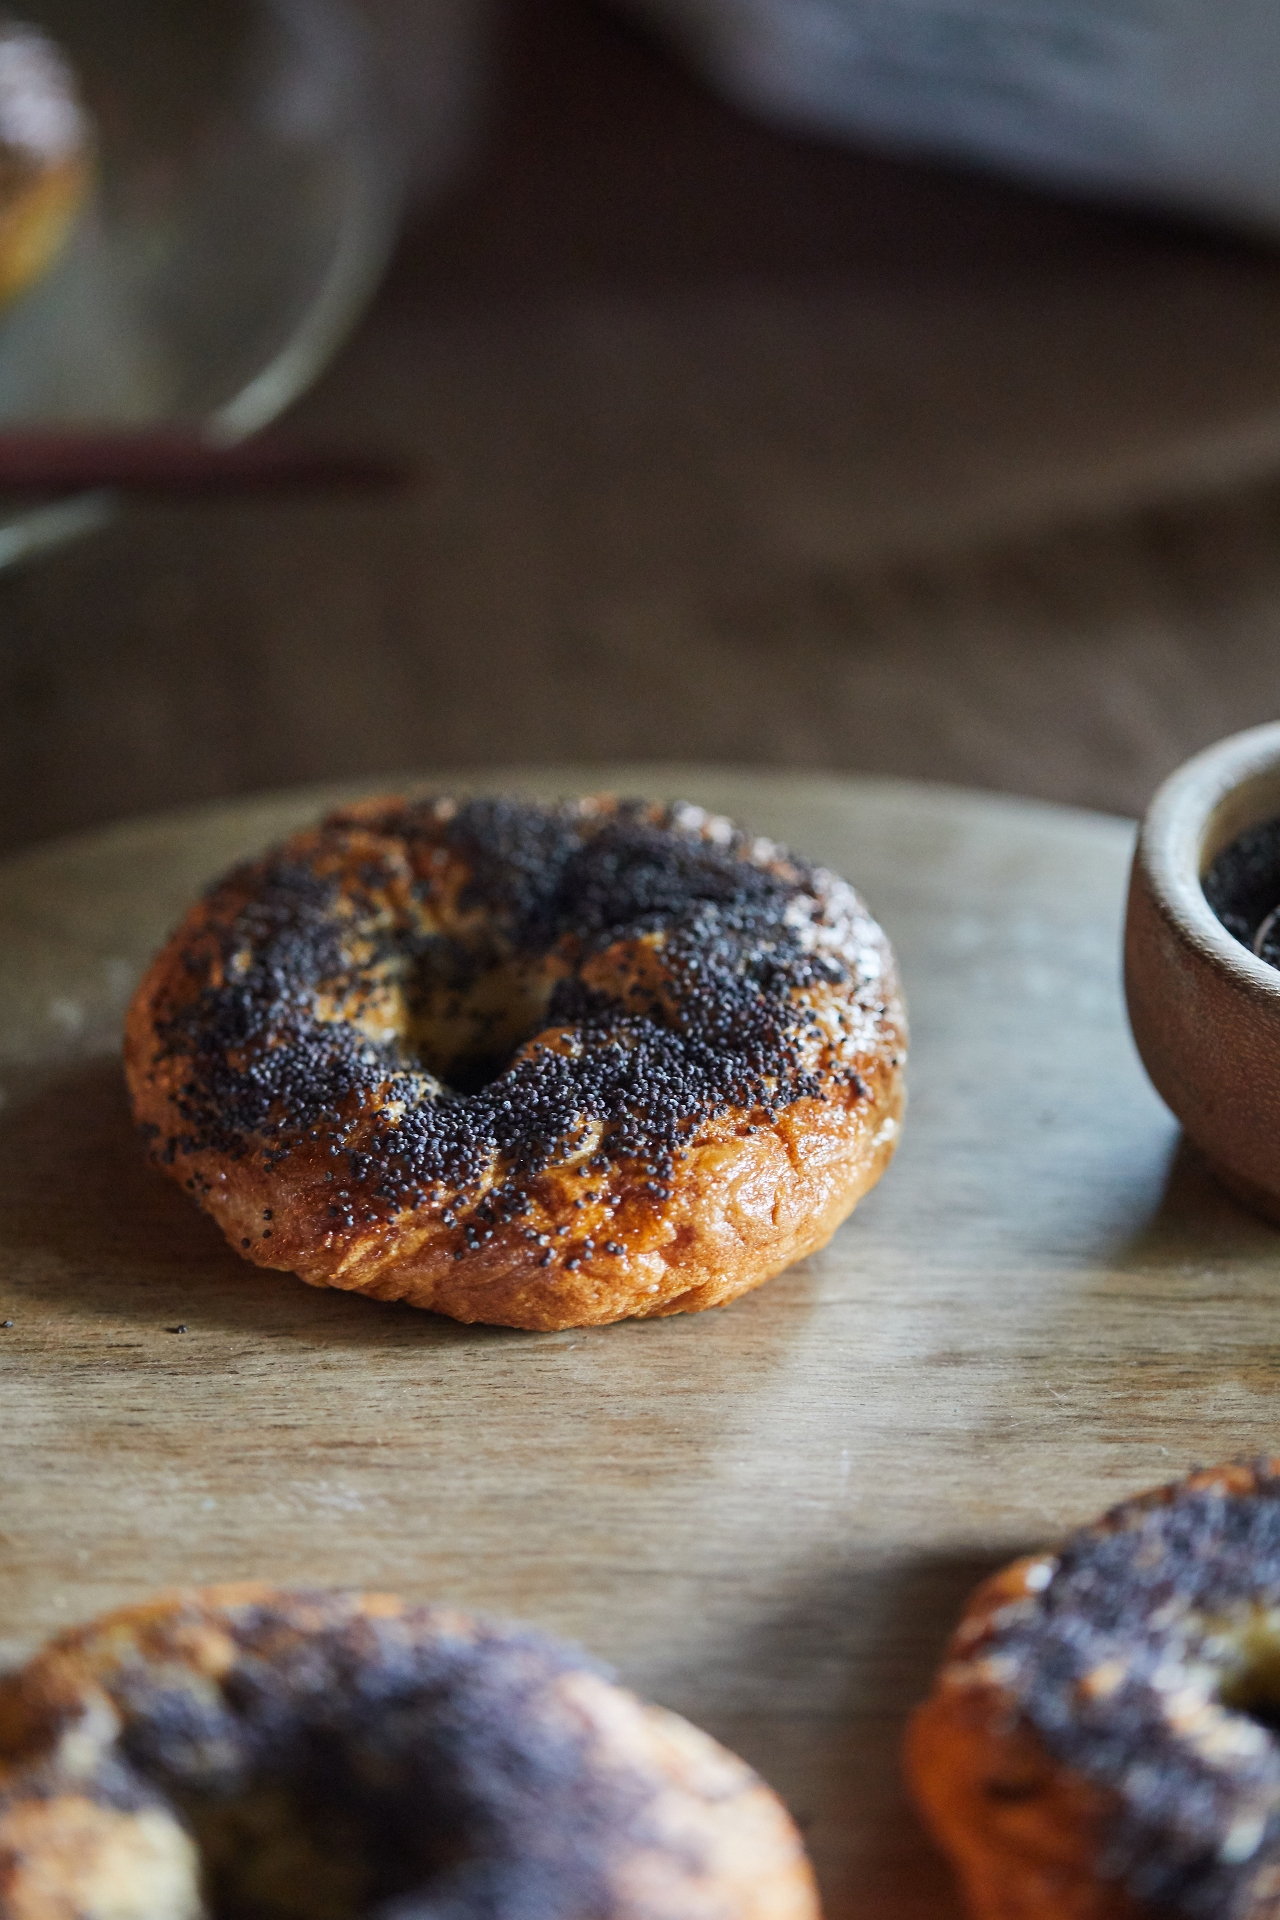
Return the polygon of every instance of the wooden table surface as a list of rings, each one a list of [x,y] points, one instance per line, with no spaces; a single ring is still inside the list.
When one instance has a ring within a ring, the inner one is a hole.
[[[176,1582],[238,1578],[370,1584],[522,1616],[587,1643],[638,1689],[695,1718],[758,1764],[805,1822],[833,1920],[939,1920],[956,1912],[947,1879],[906,1810],[895,1759],[904,1715],[921,1693],[965,1593],[987,1568],[1196,1461],[1276,1446],[1280,1237],[1226,1200],[1186,1152],[1135,1060],[1119,999],[1117,942],[1131,828],[1100,816],[907,784],[653,768],[609,770],[617,788],[688,794],[835,865],[861,884],[898,945],[912,1010],[911,1109],[899,1159],[829,1248],[726,1311],[552,1336],[473,1328],[260,1274],[240,1262],[180,1191],[144,1166],[121,1096],[117,1028],[133,979],[195,888],[225,864],[317,811],[314,791],[146,821],[17,857],[0,871],[0,1314],[6,1441],[0,1512],[0,1622],[5,1656],[17,1657],[52,1628]],[[491,784],[574,792],[588,776],[569,769]]]
[[[448,199],[420,210],[369,320],[294,416],[300,434],[391,448],[425,464],[427,483],[408,494],[141,505],[103,535],[0,584],[0,852],[135,812],[407,764],[660,758],[940,778],[1136,814],[1164,773],[1198,746],[1275,714],[1280,590],[1280,252],[1230,236],[1039,194],[999,179],[786,137],[733,112],[591,0],[504,0],[493,92],[469,170]]]

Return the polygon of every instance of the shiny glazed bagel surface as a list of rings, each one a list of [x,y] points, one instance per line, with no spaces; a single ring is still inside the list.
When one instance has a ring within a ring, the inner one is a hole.
[[[930,1698],[914,1717],[907,1743],[908,1770],[917,1800],[960,1873],[974,1920],[1268,1920],[1280,1902],[1280,1462],[1269,1460],[1209,1469],[1125,1503],[1071,1538],[1060,1553],[1021,1560],[983,1584],[970,1603]]]
[[[635,1700],[577,1654],[528,1630],[485,1623],[442,1608],[410,1608],[390,1596],[277,1592],[263,1586],[188,1592],[114,1614],[53,1641],[24,1669],[0,1682],[0,1914],[12,1920],[445,1920],[819,1920],[812,1876],[797,1833],[780,1802],[744,1764],[686,1722]]]
[[[376,800],[341,813],[228,876],[192,910],[139,987],[126,1024],[126,1071],[136,1114],[157,1160],[216,1218],[234,1247],[259,1265],[471,1320],[546,1330],[699,1309],[728,1301],[824,1243],[891,1158],[901,1117],[905,1019],[888,941],[845,882],[692,806],[661,807],[594,798],[547,807],[507,800]]]

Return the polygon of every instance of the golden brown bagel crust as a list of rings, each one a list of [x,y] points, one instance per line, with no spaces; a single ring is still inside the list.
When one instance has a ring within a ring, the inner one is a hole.
[[[1023,1558],[986,1582],[972,1598],[929,1699],[913,1716],[907,1739],[907,1769],[916,1800],[959,1872],[974,1920],[1264,1920],[1280,1901],[1280,1544],[1280,1462],[1268,1460],[1207,1469],[1127,1502],[1072,1537],[1059,1555]]]
[[[391,1596],[281,1592],[251,1585],[182,1593],[116,1613],[52,1642],[25,1668],[0,1683],[0,1916],[12,1920],[202,1920],[210,1909],[274,1920],[384,1920],[443,1910],[464,1920],[741,1920],[818,1920],[818,1902],[803,1846],[782,1804],[744,1764],[686,1722],[634,1699],[573,1652],[526,1630],[492,1625],[443,1608],[410,1608]]]
[[[907,1742],[908,1774],[918,1803],[960,1875],[974,1920],[1136,1920],[1136,1910],[1118,1886],[1097,1880],[1092,1871],[1111,1806],[1107,1796],[1056,1764],[1031,1726],[1019,1718],[1016,1701],[984,1658],[996,1623],[1006,1608],[1032,1603],[1033,1591],[1026,1583],[1046,1563],[1040,1558],[1013,1563],[978,1589],[953,1640],[933,1696],[913,1715]]]
[[[192,910],[142,982],[127,1018],[125,1063],[134,1108],[159,1162],[213,1214],[234,1246],[256,1264],[471,1320],[545,1330],[700,1309],[727,1302],[823,1244],[889,1162],[902,1116],[905,1018],[888,941],[848,885],[698,809],[594,798],[558,805],[438,799],[373,801],[346,811],[229,876]]]

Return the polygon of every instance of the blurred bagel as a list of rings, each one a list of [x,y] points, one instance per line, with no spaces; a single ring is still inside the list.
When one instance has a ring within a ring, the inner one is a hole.
[[[87,197],[92,173],[88,124],[69,65],[54,43],[35,28],[0,16],[0,305],[43,276],[64,245]]]
[[[908,1767],[917,1801],[960,1872],[975,1920],[1265,1920],[1280,1898],[1280,1461],[1262,1460],[1207,1469],[1126,1502],[1072,1536],[1059,1551],[1018,1561],[977,1590],[959,1626],[931,1697],[914,1716],[907,1744]]]
[[[0,1686],[0,1914],[21,1920],[416,1920],[819,1920],[811,1871],[786,1809],[747,1766],[683,1720],[637,1701],[577,1654],[527,1629],[482,1622],[445,1608],[408,1607],[393,1597],[243,1587],[187,1592],[121,1611],[58,1638]]]

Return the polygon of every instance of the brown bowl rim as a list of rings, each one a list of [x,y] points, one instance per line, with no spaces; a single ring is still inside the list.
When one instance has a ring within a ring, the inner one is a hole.
[[[1203,891],[1202,878],[1212,857],[1249,826],[1280,815],[1280,722],[1270,722],[1220,740],[1182,764],[1159,788],[1141,825],[1137,853],[1159,906],[1188,944],[1252,995],[1280,1005],[1280,970],[1255,956],[1219,920]],[[1265,782],[1268,775],[1276,776],[1273,804],[1251,816],[1247,808],[1236,818],[1227,804],[1252,783]],[[1226,815],[1227,823],[1215,834],[1214,824]]]

